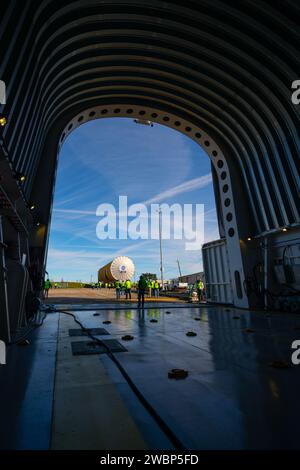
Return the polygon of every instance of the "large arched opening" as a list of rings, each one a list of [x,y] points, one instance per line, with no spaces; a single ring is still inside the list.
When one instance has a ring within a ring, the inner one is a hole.
[[[234,301],[236,305],[248,307],[246,296],[240,286],[241,280],[245,278],[242,256],[240,255],[241,239],[246,238],[249,231],[250,222],[245,223],[245,213],[249,213],[249,209],[246,209],[245,196],[244,201],[240,191],[237,191],[240,183],[236,182],[236,203],[234,199],[234,190],[231,183],[230,168],[223,153],[214,141],[201,129],[190,122],[175,115],[162,112],[155,108],[141,107],[126,105],[115,105],[113,106],[96,106],[78,114],[65,125],[61,133],[57,153],[57,157],[61,147],[71,133],[80,126],[91,120],[113,117],[129,117],[133,119],[142,119],[167,126],[186,135],[197,143],[210,158],[214,182],[215,198],[218,209],[218,221],[223,247],[230,259],[230,267],[226,264],[222,269],[227,270],[232,269],[232,274],[226,276],[226,281],[230,284],[230,278],[234,279],[233,290],[233,297],[227,293],[229,287],[226,286],[227,297],[223,296],[223,301],[229,302]],[[33,199],[39,208],[43,206],[44,192],[40,187]],[[49,227],[49,223],[41,219],[42,213],[39,209],[39,223]],[[236,204],[240,211],[240,225],[238,222]],[[54,158],[54,163],[53,179],[58,164]],[[43,198],[39,198],[39,194],[43,194]],[[47,215],[50,208],[46,208]],[[43,182],[43,177],[38,177]],[[55,187],[53,182],[51,188]],[[50,172],[47,167],[46,172]],[[222,285],[222,290],[226,287]]]
[[[7,103],[0,108],[8,120],[2,134],[3,171],[7,174],[5,192],[12,202],[9,227],[5,227],[5,239],[11,247],[9,257],[21,264],[22,253],[28,251],[28,259],[35,257],[42,277],[45,255],[58,148],[70,130],[82,122],[98,117],[106,109],[106,116],[129,116],[148,119],[168,125],[191,136],[204,148],[212,160],[221,233],[226,240],[233,280],[234,303],[238,306],[262,306],[263,298],[240,287],[253,278],[253,269],[264,259],[265,290],[271,281],[268,275],[268,265],[273,262],[269,255],[266,240],[274,241],[282,247],[299,236],[299,108],[291,101],[291,85],[299,68],[298,33],[299,4],[292,0],[283,10],[280,3],[227,2],[153,2],[149,4],[129,0],[121,4],[111,1],[71,1],[62,3],[47,0],[40,2],[4,2],[1,26],[1,43],[4,51],[1,62],[1,77],[7,85]],[[36,204],[40,226],[36,227],[27,207],[32,201]],[[15,183],[13,175],[25,175],[26,180]],[[4,331],[8,329],[9,315],[6,307]],[[281,247],[273,257],[284,258]],[[1,295],[6,298],[4,285]]]
[[[185,135],[166,126],[144,120],[129,117],[95,119],[83,124],[66,136],[60,148],[55,183],[46,269],[52,285],[69,282],[97,283],[97,270],[117,256],[130,256],[135,264],[134,282],[138,281],[140,273],[154,273],[160,279],[160,252],[158,210],[161,205],[162,212],[162,246],[163,276],[167,290],[176,286],[179,281],[177,276],[203,272],[201,245],[206,242],[219,239],[219,234],[210,159],[197,143]]]

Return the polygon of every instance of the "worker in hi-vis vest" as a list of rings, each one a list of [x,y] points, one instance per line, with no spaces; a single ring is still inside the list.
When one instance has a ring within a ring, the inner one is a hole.
[[[203,297],[203,293],[204,285],[202,280],[201,279],[197,281],[197,290],[198,298],[199,302],[202,301]]]
[[[157,280],[155,281],[154,282],[154,297],[158,298],[159,296],[159,284]]]
[[[131,298],[131,288],[132,284],[130,280],[126,280],[125,284],[126,300],[129,298],[130,300]]]
[[[118,279],[115,283],[116,295],[116,299],[118,299],[119,301],[120,297],[120,282]]]
[[[48,298],[49,289],[52,287],[51,283],[48,277],[44,282],[44,298]]]
[[[142,309],[144,307],[145,291],[148,285],[147,280],[141,274],[138,284],[138,307],[139,309],[142,305]]]
[[[150,280],[149,279],[147,284],[148,286],[149,297],[152,297],[152,281]]]
[[[125,281],[122,281],[121,284],[120,289],[120,293],[121,295],[125,293],[126,288]]]

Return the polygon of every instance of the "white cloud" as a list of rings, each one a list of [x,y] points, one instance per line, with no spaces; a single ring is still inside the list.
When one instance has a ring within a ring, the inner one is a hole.
[[[85,215],[91,215],[95,216],[96,215],[96,211],[81,210],[71,209],[67,209],[55,208],[54,207],[53,212],[65,214]]]
[[[144,204],[148,205],[154,203],[160,202],[166,199],[177,196],[177,195],[192,191],[196,189],[200,189],[205,187],[212,183],[212,177],[211,173],[199,177],[189,180],[183,183],[173,187],[167,190],[157,194],[151,198],[143,202]]]

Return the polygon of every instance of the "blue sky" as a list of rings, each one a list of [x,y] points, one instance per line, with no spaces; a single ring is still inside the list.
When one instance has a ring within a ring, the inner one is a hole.
[[[120,195],[128,196],[128,206],[137,203],[197,204],[204,204],[205,216],[205,242],[219,238],[209,158],[196,142],[176,131],[165,126],[156,125],[152,127],[135,124],[132,119],[122,118],[110,118],[91,121],[79,127],[68,138],[60,151],[50,235],[47,269],[52,280],[78,280],[85,281],[96,280],[98,268],[122,254],[131,257],[136,267],[137,276],[142,272],[153,272],[159,274],[159,240],[109,240],[97,239],[96,228],[100,218],[95,214],[99,204],[106,203],[113,204],[118,212],[118,199]],[[177,257],[180,262],[182,273],[187,274],[202,270],[201,251],[186,251],[185,240],[163,240],[164,274],[166,279],[178,276]]]

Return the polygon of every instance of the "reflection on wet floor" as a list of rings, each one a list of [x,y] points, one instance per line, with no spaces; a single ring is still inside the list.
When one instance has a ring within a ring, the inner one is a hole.
[[[132,334],[135,340],[125,344],[129,352],[116,354],[119,360],[141,391],[187,447],[197,449],[282,448],[298,448],[299,442],[293,432],[300,417],[300,408],[297,403],[300,380],[300,368],[291,364],[291,342],[299,337],[296,328],[300,323],[298,316],[286,314],[270,314],[233,309],[212,307],[194,307],[178,308],[166,306],[159,308],[132,309],[116,311],[112,308],[101,311],[101,318],[110,319],[109,332],[116,339],[125,334]],[[189,371],[188,379],[180,381],[168,380],[168,371],[173,368],[181,368]],[[117,374],[109,358],[101,356],[101,360],[117,384],[124,384],[124,379]],[[87,326],[95,326],[95,318],[92,312],[75,312]],[[272,368],[274,361],[287,362],[291,367],[285,369]],[[198,335],[190,337],[186,336],[186,331],[194,331]]]
[[[300,338],[300,318],[297,314],[256,312],[212,306],[151,305],[139,310],[134,304],[127,309],[113,303],[100,306],[75,305],[72,311],[86,328],[103,328],[103,321],[111,321],[104,326],[110,335],[102,337],[118,340],[128,351],[114,354],[144,396],[187,449],[299,449],[297,429],[300,418],[298,399],[300,384],[300,366],[291,365],[291,343]],[[113,390],[114,402],[135,433],[135,441],[149,448],[173,448],[147,414],[110,358],[105,354],[77,359],[72,356],[70,342],[83,339],[69,336],[69,329],[79,327],[65,314],[49,313],[43,327],[35,331],[29,348],[12,347],[9,352],[9,365],[0,374],[1,397],[0,412],[7,425],[1,439],[1,448],[48,448],[50,444],[54,373],[60,368],[62,381],[54,396],[57,401],[57,392],[61,392],[61,418],[65,420],[64,411],[66,405],[73,409],[69,394],[71,387],[81,406],[80,387],[84,387],[84,393],[93,393],[93,386],[97,392],[92,402],[96,411],[98,399],[109,423],[110,394],[104,392],[106,403],[100,391]],[[170,380],[167,373],[174,368],[188,370],[188,377],[182,380]],[[59,316],[60,322],[58,347],[61,351],[63,363],[59,367],[55,361]],[[72,386],[66,379],[64,371],[72,368],[74,372]],[[116,436],[112,432],[109,439],[105,436],[107,449]],[[82,434],[76,433],[77,440],[70,445],[83,442]],[[90,383],[85,383],[81,371],[88,373]],[[122,342],[125,335],[132,335],[134,340]],[[186,332],[195,332],[197,336],[187,336]],[[67,420],[63,425],[68,429]],[[115,412],[114,419],[119,422]],[[93,445],[97,448],[98,440]]]

